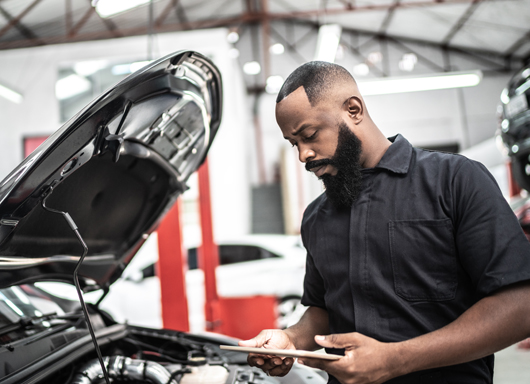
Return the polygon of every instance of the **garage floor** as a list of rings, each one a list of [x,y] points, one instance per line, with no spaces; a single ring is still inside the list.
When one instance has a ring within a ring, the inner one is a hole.
[[[496,353],[494,377],[494,384],[526,384],[530,383],[530,350],[526,349],[520,349],[515,345]]]

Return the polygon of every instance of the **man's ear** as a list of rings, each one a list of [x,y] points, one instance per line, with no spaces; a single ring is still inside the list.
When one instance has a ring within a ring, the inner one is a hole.
[[[352,96],[346,101],[345,106],[349,116],[355,124],[359,124],[363,120],[364,116],[364,106],[362,100],[356,96]]]

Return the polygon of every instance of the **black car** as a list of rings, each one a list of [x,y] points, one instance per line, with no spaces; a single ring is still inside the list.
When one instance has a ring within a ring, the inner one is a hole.
[[[122,81],[92,102],[56,132],[0,183],[0,383],[161,383],[321,383],[325,380],[309,368],[296,365],[287,377],[272,378],[246,364],[246,354],[220,350],[219,344],[236,344],[236,340],[220,336],[196,336],[182,332],[142,328],[117,323],[96,305],[84,305],[81,292],[101,290],[103,298],[112,283],[118,279],[138,249],[186,187],[186,181],[204,160],[221,121],[222,87],[219,70],[204,56],[191,50],[170,55],[152,63]],[[33,285],[42,281],[53,281],[77,285],[80,298],[79,303],[59,299]]]

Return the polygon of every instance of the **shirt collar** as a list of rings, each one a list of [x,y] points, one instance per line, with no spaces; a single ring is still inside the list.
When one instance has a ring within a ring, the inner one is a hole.
[[[412,155],[412,145],[401,135],[399,134],[389,138],[392,143],[383,156],[375,168],[382,168],[400,174],[406,174],[408,171]]]

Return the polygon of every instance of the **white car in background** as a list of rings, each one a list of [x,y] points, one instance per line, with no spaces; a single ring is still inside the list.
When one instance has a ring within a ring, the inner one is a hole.
[[[299,236],[275,235],[249,235],[219,242],[220,265],[215,272],[219,297],[248,297],[260,295],[273,296],[278,299],[278,312],[277,327],[284,328],[297,322],[306,309],[300,303],[302,295],[306,253]],[[106,311],[118,321],[143,326],[162,328],[160,286],[158,278],[155,274],[154,264],[158,257],[157,236],[154,232],[142,247],[117,281],[110,288],[110,292],[98,306]],[[197,251],[195,247],[188,250],[188,261],[189,269],[186,274],[186,285],[190,326],[190,331],[196,333],[205,332],[204,302],[205,304],[204,277],[203,271],[197,268]],[[77,296],[75,290],[67,291],[62,284],[54,290],[54,283],[38,283],[42,288],[51,291],[57,296],[74,300]],[[96,303],[101,293],[85,293],[85,300]]]
[[[224,241],[219,244],[219,260],[220,264],[216,271],[218,294],[222,297],[240,297],[260,295],[270,295],[278,298],[278,327],[283,328],[296,323],[305,310],[300,301],[303,290],[303,280],[305,272],[305,264],[306,252],[298,236],[274,235],[251,235],[232,241]],[[194,251],[190,250],[189,255],[193,255]],[[193,273],[194,269],[188,272]]]

